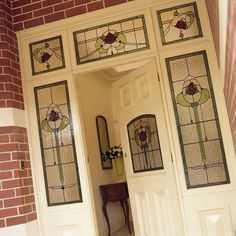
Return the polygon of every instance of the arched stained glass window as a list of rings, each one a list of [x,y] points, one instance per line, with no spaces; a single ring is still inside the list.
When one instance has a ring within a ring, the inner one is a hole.
[[[185,172],[187,187],[192,188],[230,183],[227,167],[221,132],[212,83],[208,63],[207,56],[205,51],[196,52],[166,59],[169,81],[172,97],[180,143]]]
[[[130,149],[132,161],[133,168],[133,172],[154,171],[152,170],[164,169],[163,164],[161,151],[157,127],[155,115],[146,114],[137,117],[130,122],[127,126],[129,139]]]

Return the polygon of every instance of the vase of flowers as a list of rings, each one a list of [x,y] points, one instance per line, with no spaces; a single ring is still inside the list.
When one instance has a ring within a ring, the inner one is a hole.
[[[122,148],[120,144],[119,146],[113,146],[107,150],[102,155],[102,160],[104,161],[108,160],[112,160],[114,164],[115,169],[118,176],[123,176],[124,172],[123,154]]]

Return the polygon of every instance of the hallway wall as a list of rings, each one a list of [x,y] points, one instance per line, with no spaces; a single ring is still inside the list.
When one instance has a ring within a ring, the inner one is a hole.
[[[87,150],[87,155],[89,159],[89,166],[91,173],[91,177],[97,218],[100,235],[107,235],[107,225],[102,210],[102,198],[99,187],[101,185],[119,182],[121,178],[116,173],[113,162],[113,169],[102,169],[96,124],[96,116],[101,115],[105,117],[107,121],[110,146],[118,145],[120,144],[116,137],[114,123],[112,115],[112,106],[109,92],[112,86],[108,81],[102,78],[95,73],[89,74],[79,74],[77,77],[77,84],[78,102],[80,105],[84,126],[84,131]],[[107,205],[107,209],[111,225],[111,230],[114,231],[121,227],[124,223],[123,213],[119,202],[117,203],[110,203]]]

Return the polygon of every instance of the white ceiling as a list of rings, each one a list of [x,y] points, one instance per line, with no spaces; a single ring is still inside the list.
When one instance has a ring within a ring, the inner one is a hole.
[[[116,80],[121,76],[123,76],[127,74],[133,70],[134,70],[144,65],[150,61],[152,59],[147,59],[149,60],[135,61],[137,62],[128,63],[113,67],[102,70],[103,71],[95,72],[97,73],[102,77],[110,81],[112,81]]]

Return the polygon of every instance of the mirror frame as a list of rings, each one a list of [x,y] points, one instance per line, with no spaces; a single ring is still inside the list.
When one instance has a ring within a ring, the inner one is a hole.
[[[107,149],[111,148],[110,147],[109,135],[108,130],[107,121],[105,117],[101,115],[97,115],[99,116],[96,116],[96,123],[98,139],[100,155],[101,165],[102,165],[102,169],[112,169],[112,160],[108,160],[104,161],[102,159],[102,152],[103,154],[102,146],[102,142],[103,142],[101,133],[102,131],[102,127],[99,126],[99,121],[100,119],[104,122],[105,126],[105,136],[107,140],[106,141],[108,145]]]

